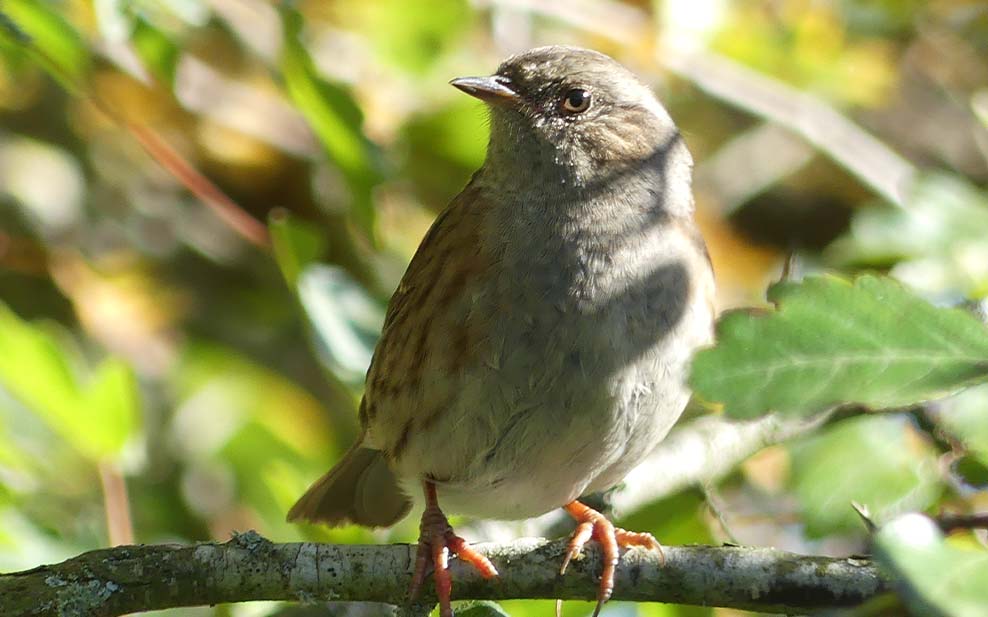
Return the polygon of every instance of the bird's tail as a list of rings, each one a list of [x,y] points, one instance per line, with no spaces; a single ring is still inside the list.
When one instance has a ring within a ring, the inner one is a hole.
[[[341,461],[313,484],[291,509],[286,517],[289,522],[301,520],[337,526],[353,523],[369,527],[384,527],[392,525],[405,516],[411,508],[411,501],[401,490],[381,451],[361,446],[359,442],[346,453]]]

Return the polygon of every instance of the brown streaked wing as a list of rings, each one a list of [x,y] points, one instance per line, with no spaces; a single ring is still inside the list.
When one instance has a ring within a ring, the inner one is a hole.
[[[466,359],[458,357],[436,362],[430,354],[467,354],[470,342],[462,340],[465,334],[449,331],[454,324],[466,330],[468,325],[450,320],[450,311],[474,277],[489,268],[492,262],[483,252],[479,236],[479,220],[484,207],[479,191],[472,180],[437,218],[421,242],[389,304],[382,332],[367,375],[361,423],[364,428],[371,428],[379,447],[390,457],[398,458],[407,443],[410,431],[416,430],[422,422],[434,422],[440,410],[423,408],[423,400],[437,398],[420,389],[437,381],[425,378],[423,373],[440,371],[445,376],[463,368]],[[455,340],[457,344],[449,345],[449,340]]]

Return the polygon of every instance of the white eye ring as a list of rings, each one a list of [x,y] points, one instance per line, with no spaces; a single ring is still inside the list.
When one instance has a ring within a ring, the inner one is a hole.
[[[565,95],[562,102],[562,109],[567,112],[573,114],[581,113],[585,111],[589,108],[591,101],[591,94],[588,90],[581,88],[575,88],[568,91]]]

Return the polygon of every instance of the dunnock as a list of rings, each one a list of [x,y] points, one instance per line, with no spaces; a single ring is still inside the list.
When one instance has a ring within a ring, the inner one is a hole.
[[[496,576],[495,567],[452,531],[442,510],[483,518],[520,519],[562,507],[578,521],[563,568],[591,537],[601,544],[605,559],[596,610],[611,594],[620,545],[659,548],[653,537],[614,528],[602,515],[576,500],[580,495],[612,487],[665,436],[687,403],[686,371],[693,350],[711,340],[713,277],[706,249],[692,218],[691,157],[674,123],[646,86],[610,57],[588,50],[553,45],[509,57],[492,76],[454,79],[451,85],[489,104],[492,130],[485,163],[436,220],[422,242],[389,305],[360,406],[361,437],[336,466],[314,484],[290,511],[287,519],[388,527],[410,512],[413,494],[424,491],[424,508],[412,593],[419,589],[431,560],[442,616],[451,616],[447,556],[450,550],[488,576]]]

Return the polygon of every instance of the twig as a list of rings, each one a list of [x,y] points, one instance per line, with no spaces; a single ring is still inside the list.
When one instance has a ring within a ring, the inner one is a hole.
[[[134,538],[130,507],[125,479],[117,465],[109,460],[98,463],[98,469],[103,495],[105,514],[107,521],[108,537],[111,546],[125,545],[133,543]]]
[[[988,529],[988,512],[983,513],[965,514],[942,513],[934,518],[934,520],[940,529],[945,533],[962,529]]]
[[[127,129],[156,162],[170,173],[232,229],[239,235],[256,246],[266,249],[271,245],[267,227],[244,210],[190,164],[180,155],[150,127],[129,121],[121,121]],[[120,118],[107,112],[114,120]]]
[[[707,483],[702,486],[702,492],[708,509],[716,519],[721,530],[726,537],[727,541],[734,545],[739,545],[740,543],[733,531],[727,520],[724,506],[716,489],[712,484]]]
[[[352,546],[307,543],[273,544],[251,531],[223,544],[131,546],[88,552],[58,564],[0,576],[0,613],[6,617],[58,616],[110,617],[137,611],[260,600],[326,601],[331,600],[403,603],[414,557],[414,545]],[[857,605],[889,589],[869,560],[800,556],[771,549],[731,547],[664,547],[665,564],[661,565],[658,553],[635,548],[624,554],[618,567],[614,600],[654,601],[794,613]],[[595,544],[563,577],[557,573],[567,542],[527,539],[503,545],[477,545],[496,565],[501,575],[497,581],[486,581],[473,569],[453,560],[454,599],[515,599],[552,598],[591,600],[596,594],[595,573],[599,572],[601,558]]]

